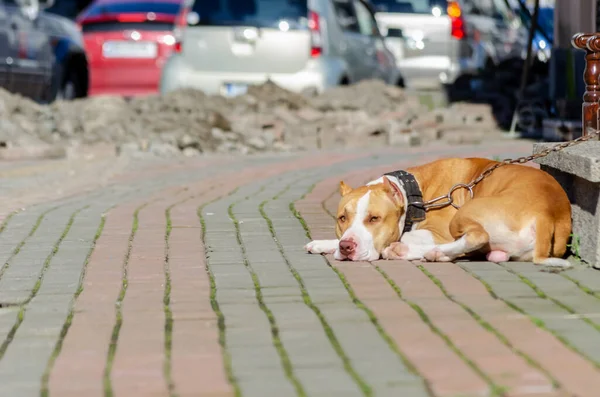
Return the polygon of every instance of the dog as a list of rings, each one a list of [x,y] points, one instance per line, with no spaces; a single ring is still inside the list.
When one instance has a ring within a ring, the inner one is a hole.
[[[569,262],[563,258],[571,231],[571,206],[566,193],[552,176],[539,169],[515,164],[500,165],[497,161],[481,158],[450,158],[386,174],[354,190],[342,180],[339,187],[341,198],[337,211],[336,240],[313,240],[304,247],[307,252],[317,254],[333,254],[336,260],[371,261],[381,259],[396,259],[446,262],[479,254],[484,255],[490,262],[531,261],[540,265],[562,267],[570,266]],[[445,199],[450,194],[454,204],[443,205],[427,207],[427,202],[436,199]],[[494,166],[494,170],[472,188],[472,195],[466,185]]]

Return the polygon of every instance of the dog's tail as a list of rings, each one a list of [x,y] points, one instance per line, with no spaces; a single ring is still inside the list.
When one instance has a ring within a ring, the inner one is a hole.
[[[570,233],[570,222],[563,222],[560,220],[556,220],[548,216],[541,216],[536,220],[535,227],[535,245],[533,261],[537,264],[549,266],[567,267],[570,266],[568,261],[562,259],[567,249],[567,243]]]

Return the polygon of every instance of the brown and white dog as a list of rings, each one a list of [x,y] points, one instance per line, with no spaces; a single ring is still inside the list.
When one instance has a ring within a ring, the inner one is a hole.
[[[380,259],[395,259],[441,261],[450,261],[469,254],[484,253],[489,261],[498,262],[511,260],[530,261],[540,265],[567,267],[570,263],[563,259],[571,231],[571,207],[567,195],[553,177],[541,170],[519,165],[505,165],[498,168],[474,187],[472,200],[467,189],[457,189],[452,196],[459,209],[450,206],[424,211],[419,204],[447,194],[455,184],[470,182],[498,162],[481,158],[455,159],[440,160],[383,176],[363,186],[353,189],[341,181],[340,186],[341,199],[337,210],[336,240],[315,240],[304,246],[308,252],[333,254],[336,260],[370,261]]]

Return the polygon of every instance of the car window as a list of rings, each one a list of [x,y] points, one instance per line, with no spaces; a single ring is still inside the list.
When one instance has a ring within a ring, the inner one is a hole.
[[[498,18],[499,15],[494,5],[494,0],[466,0],[464,3],[464,10],[465,14],[468,14],[484,16],[492,18]]]
[[[464,13],[464,14],[473,15],[482,15],[482,11],[478,5],[472,0],[463,0],[462,9]]]
[[[283,30],[308,28],[308,15],[307,0],[196,0],[191,9],[198,17],[195,25],[236,26],[242,25],[247,26],[279,28]]]
[[[506,4],[503,0],[493,0],[493,3],[495,18],[499,19],[503,19],[509,23],[516,18],[513,12]]]
[[[446,13],[447,4],[447,0],[370,0],[370,2],[375,8],[377,12],[399,13],[422,14],[426,14],[441,15]]]
[[[88,9],[86,13],[86,17],[96,17],[105,14],[117,14],[140,13],[147,13],[152,12],[156,13],[176,15],[180,8],[180,4],[173,2],[146,2],[142,1],[140,2],[124,2],[120,3],[116,2],[104,3],[97,3]]]
[[[340,26],[344,31],[349,32],[360,33],[360,29],[354,5],[352,0],[334,0],[333,5],[335,10],[336,18]]]
[[[359,27],[360,33],[366,36],[371,36],[378,35],[378,32],[376,22],[368,8],[361,2],[354,0],[355,8],[356,12],[357,20]]]

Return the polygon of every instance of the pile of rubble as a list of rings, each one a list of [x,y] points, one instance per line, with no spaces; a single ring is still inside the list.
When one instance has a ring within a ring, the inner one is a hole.
[[[147,152],[163,156],[183,154],[189,156],[210,152],[225,153],[251,153],[263,151],[290,151],[320,148],[349,148],[397,145],[413,145],[442,139],[452,143],[481,141],[484,134],[499,132],[489,107],[485,105],[456,104],[450,107],[430,110],[416,94],[372,80],[349,86],[335,88],[313,97],[307,97],[287,91],[270,82],[249,88],[247,94],[232,98],[209,96],[197,90],[182,90],[162,96],[156,95],[125,100],[119,97],[95,97],[67,102],[58,101],[50,105],[41,105],[0,89],[0,147],[27,147],[46,145],[112,143],[122,152],[131,153]]]

